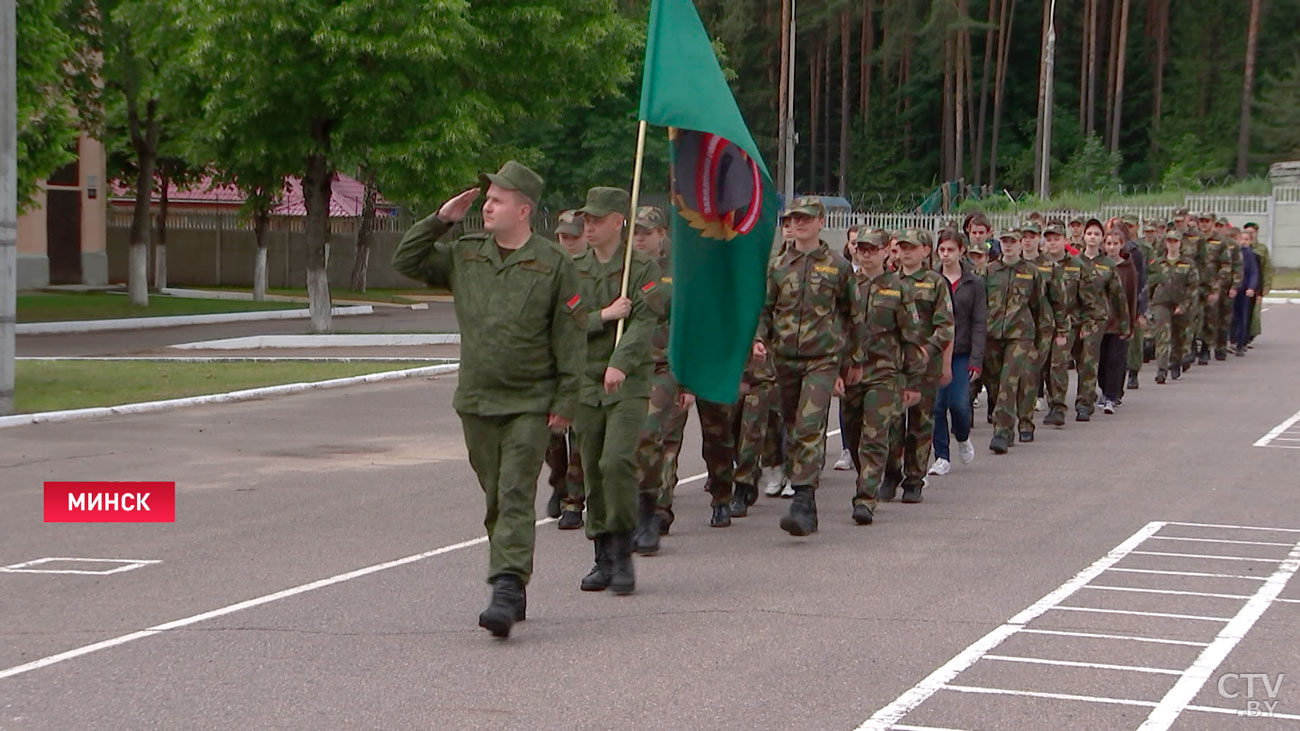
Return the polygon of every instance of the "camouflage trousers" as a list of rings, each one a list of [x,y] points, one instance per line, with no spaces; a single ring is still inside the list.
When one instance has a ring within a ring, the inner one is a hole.
[[[1212,304],[1207,297],[1204,302],[1206,315],[1202,317],[1196,334],[1204,348],[1213,348],[1221,330],[1226,334],[1226,328],[1221,326],[1220,310],[1224,299],[1224,293],[1216,292],[1218,297]]]
[[[1030,367],[1036,355],[1033,341],[1029,339],[997,339],[991,338],[987,340],[984,358],[984,372],[987,382],[989,405],[994,421],[995,436],[1001,436],[1009,442],[1014,441],[1018,409],[1018,397],[1020,390],[1020,381],[1030,375]]]
[[[641,494],[654,496],[658,514],[671,525],[673,496],[677,481],[677,461],[688,411],[678,407],[677,398],[683,391],[665,366],[656,370],[652,383],[646,420],[640,438],[637,457],[639,490]],[[707,487],[712,496],[714,505],[730,502],[734,480],[735,442],[733,428],[733,406],[697,399],[696,409],[700,419],[702,436],[702,453],[708,473]]]
[[[582,465],[577,439],[571,428],[562,433],[552,433],[545,456],[545,461],[549,471],[548,482],[552,489],[562,491],[561,505],[564,510],[582,510],[585,500]]]
[[[1217,307],[1218,309],[1213,347],[1218,350],[1223,350],[1227,348],[1233,315],[1234,297],[1229,297],[1228,290],[1224,289],[1220,294]]]
[[[1076,396],[1075,405],[1076,409],[1083,408],[1090,413],[1095,409],[1097,397],[1098,374],[1102,340],[1105,334],[1105,323],[1092,323],[1085,326],[1076,345],[1075,361],[1078,380],[1076,387]]]
[[[1048,359],[1047,382],[1047,389],[1049,405],[1051,410],[1064,412],[1066,408],[1066,398],[1069,382],[1069,369],[1071,357],[1080,340],[1078,330],[1072,329],[1068,335],[1066,344],[1062,346],[1056,346],[1053,341]]]
[[[1248,342],[1259,335],[1262,332],[1261,327],[1262,305],[1263,299],[1257,292],[1253,307],[1253,312],[1250,323],[1247,338]]]
[[[934,406],[937,395],[937,380],[931,379],[920,387],[920,403],[904,409],[898,409],[890,423],[889,452],[886,467],[887,479],[893,479],[901,475],[901,486],[920,488],[923,484],[931,453],[934,422]]]
[[[763,460],[769,439],[769,432],[779,432],[780,424],[771,429],[771,414],[776,411],[777,395],[775,383],[760,382],[752,385],[746,394],[742,397],[736,410],[737,422],[735,434],[736,450],[735,482],[749,486],[755,486],[761,474],[760,464]]]
[[[1174,307],[1167,305],[1150,305],[1151,325],[1155,335],[1157,370],[1162,373],[1167,372],[1171,364],[1179,364],[1184,351],[1187,328],[1192,319],[1188,314],[1174,315]]]
[[[1180,335],[1173,338],[1173,349],[1170,355],[1174,362],[1180,363],[1189,359],[1194,353],[1196,340],[1202,326],[1204,314],[1208,304],[1205,299],[1200,299],[1190,312],[1181,317],[1181,323],[1175,318],[1174,326]]]
[[[1043,375],[1050,353],[1050,348],[1054,347],[1054,340],[1049,340],[1046,347],[1034,350],[1025,370],[1019,380],[1016,402],[1016,411],[1019,423],[1019,431],[1034,433],[1034,409],[1036,400],[1042,391],[1041,387]]]
[[[890,441],[890,428],[897,419],[901,405],[901,385],[897,378],[889,382],[865,383],[847,387],[843,401],[843,420],[842,427],[858,477],[853,504],[865,504],[874,510],[888,460]]]
[[[813,358],[777,358],[775,362],[781,413],[784,421],[786,452],[786,471],[791,484],[796,487],[817,487],[825,456],[825,434],[832,395],[839,370],[838,359],[833,357]]]
[[[1130,338],[1127,353],[1127,368],[1134,373],[1140,372],[1143,362],[1143,351],[1145,338],[1150,337],[1150,331],[1149,326],[1144,326],[1139,323],[1135,323],[1133,337]]]

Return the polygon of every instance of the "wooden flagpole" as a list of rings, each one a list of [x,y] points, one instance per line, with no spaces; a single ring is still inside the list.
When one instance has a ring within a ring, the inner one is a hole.
[[[630,203],[631,209],[627,223],[627,238],[623,266],[621,289],[621,297],[627,297],[628,292],[635,226],[636,213],[638,208],[647,125],[646,120],[641,120],[639,124],[635,160],[634,175]],[[626,318],[621,318],[618,322],[616,333],[616,346],[621,340],[625,328]]]

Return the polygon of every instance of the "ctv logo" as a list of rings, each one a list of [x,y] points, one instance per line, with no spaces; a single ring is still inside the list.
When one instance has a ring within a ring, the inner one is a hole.
[[[1231,700],[1246,699],[1246,705],[1244,709],[1237,712],[1239,716],[1254,718],[1270,718],[1277,712],[1279,704],[1278,698],[1282,684],[1286,677],[1285,673],[1272,674],[1264,673],[1226,673],[1218,677],[1217,688],[1220,697]]]
[[[44,522],[175,522],[175,482],[45,482],[44,487]]]

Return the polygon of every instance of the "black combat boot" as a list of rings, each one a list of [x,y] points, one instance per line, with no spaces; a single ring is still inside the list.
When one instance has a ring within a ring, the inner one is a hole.
[[[1155,378],[1155,383],[1161,385],[1165,385],[1167,378],[1167,372],[1164,370],[1158,370],[1157,374]]]
[[[853,505],[852,518],[857,525],[870,525],[874,520],[873,512],[869,506],[862,503]]]
[[[907,504],[913,504],[923,502],[922,491],[924,486],[924,482],[917,484],[908,484],[904,486],[900,502]]]
[[[893,474],[886,472],[879,489],[878,500],[884,502],[893,501],[897,494],[897,490],[902,479],[902,475]]]
[[[492,594],[489,606],[479,615],[479,626],[489,630],[497,638],[507,638],[514,623],[522,620],[525,613],[525,604],[523,583],[518,576],[511,574],[500,574],[492,579]]]
[[[710,527],[729,527],[731,524],[731,518],[730,505],[727,503],[712,505],[712,515],[710,521]]]
[[[996,454],[1005,454],[1009,451],[1008,446],[1008,440],[1004,437],[1000,435],[995,435],[992,439],[989,446],[990,451]]]
[[[583,591],[602,591],[609,587],[613,570],[613,562],[610,549],[610,534],[601,534],[594,537],[593,542],[595,549],[595,563],[591,571],[582,579],[580,587]]]
[[[653,495],[641,494],[639,498],[639,506],[640,512],[638,524],[634,539],[634,550],[643,555],[652,555],[658,551],[660,546],[660,518],[657,514],[655,505],[656,501]]]
[[[1138,371],[1129,370],[1128,379],[1126,386],[1127,389],[1132,390],[1139,390]]]
[[[1179,380],[1182,373],[1182,369],[1181,365],[1177,364],[1172,364],[1170,368],[1169,375],[1173,380]]]
[[[1032,443],[1034,440],[1034,432],[1029,430],[1021,430],[1019,433],[1019,443]]]
[[[1052,409],[1049,413],[1043,420],[1043,425],[1058,426],[1064,426],[1065,422],[1064,412],[1058,409]]]
[[[1227,357],[1227,351],[1222,348],[1216,348],[1214,352],[1214,357],[1216,361],[1226,361]]]
[[[730,506],[730,516],[736,518],[746,517],[749,504],[748,496],[751,489],[757,496],[757,488],[741,483],[735,483],[733,490],[733,496]]]
[[[547,504],[547,513],[548,517],[556,519],[561,518],[562,500],[564,492],[564,487],[554,488]]]
[[[1081,406],[1076,409],[1076,415],[1075,420],[1079,422],[1086,422],[1090,421],[1090,410],[1086,407]]]
[[[636,586],[632,555],[632,537],[631,532],[609,533],[609,553],[611,561],[611,569],[608,586],[615,594],[622,595],[632,594],[635,590]]]
[[[1197,365],[1205,366],[1209,364],[1210,350],[1208,345],[1203,345],[1197,357]]]
[[[806,536],[817,531],[817,520],[814,491],[812,487],[804,486],[797,486],[793,488],[795,494],[792,498],[788,513],[780,520],[780,527],[794,536]]]
[[[566,508],[562,510],[557,526],[561,530],[575,530],[583,527],[582,509]]]

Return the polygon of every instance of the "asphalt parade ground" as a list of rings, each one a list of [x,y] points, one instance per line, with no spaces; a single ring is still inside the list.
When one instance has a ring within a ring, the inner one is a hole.
[[[1037,429],[1037,440],[998,457],[986,450],[992,429],[976,411],[976,461],[930,481],[920,505],[882,504],[874,526],[850,521],[851,473],[825,469],[819,495],[820,533],[797,540],[777,528],[788,502],[766,497],[728,529],[709,528],[695,416],[687,430],[672,530],[658,556],[636,559],[638,592],[626,598],[578,591],[593,554],[586,538],[540,519],[528,616],[507,641],[493,640],[475,621],[488,596],[481,500],[450,403],[456,377],[418,379],[242,403],[0,430],[0,705],[1,729],[297,728],[674,729],[1283,729],[1300,724],[1300,381],[1300,305],[1272,305],[1265,314],[1265,334],[1247,357],[1195,368],[1180,381],[1156,387],[1151,363],[1116,415]],[[175,524],[43,524],[42,483],[48,480],[164,480],[178,483]]]

